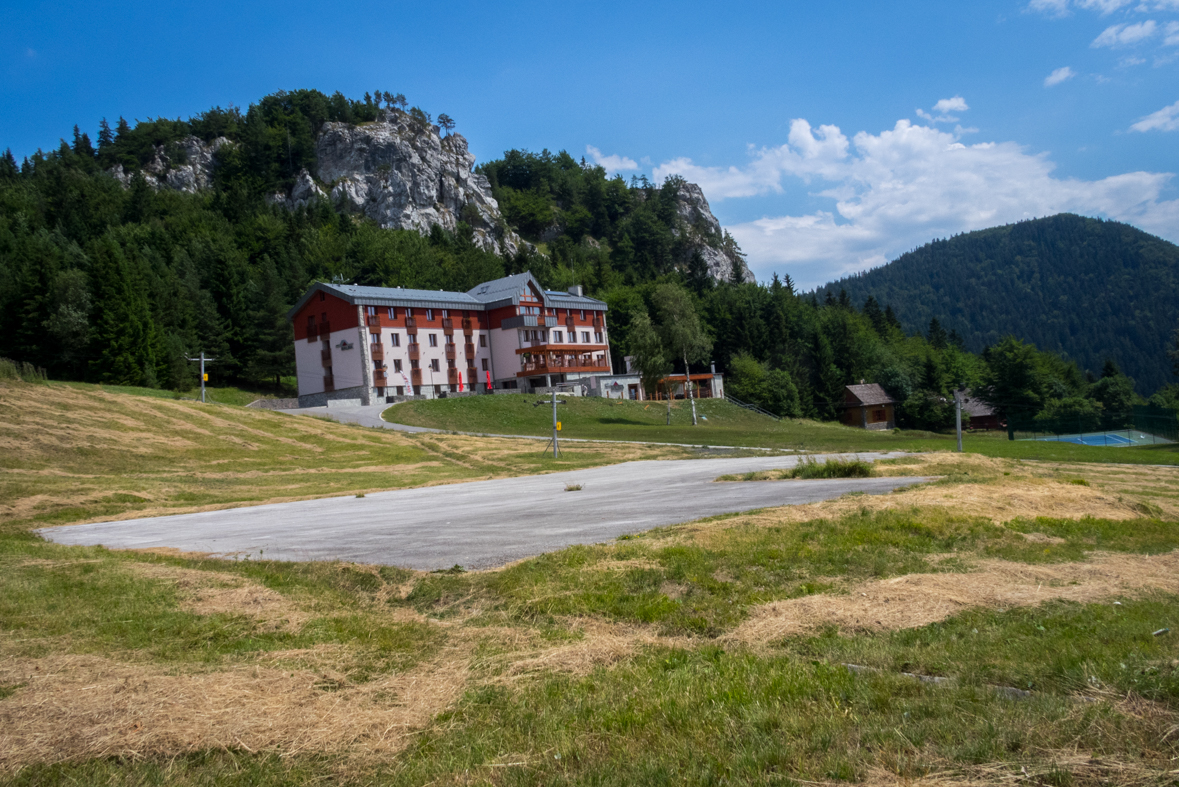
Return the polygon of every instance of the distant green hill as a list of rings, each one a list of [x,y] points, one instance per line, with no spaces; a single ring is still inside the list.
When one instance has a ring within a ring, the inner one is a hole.
[[[871,294],[884,306],[890,304],[907,331],[925,331],[935,316],[947,331],[956,331],[970,350],[977,351],[1011,333],[1042,348],[1075,359],[1082,368],[1099,375],[1104,359],[1112,357],[1137,384],[1137,390],[1145,395],[1174,380],[1165,351],[1166,340],[1179,324],[1179,246],[1122,223],[1062,214],[970,233],[927,244],[878,269],[831,283],[818,290],[819,298],[845,290],[857,307]]]

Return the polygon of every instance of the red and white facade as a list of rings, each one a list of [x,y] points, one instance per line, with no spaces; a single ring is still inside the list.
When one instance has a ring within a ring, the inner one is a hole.
[[[529,272],[478,285],[467,293],[315,283],[288,315],[293,320],[300,405],[317,407],[330,399],[360,399],[364,404],[398,396],[438,397],[443,394],[496,389],[527,390],[612,374],[604,302],[581,295],[578,287],[570,292],[544,291]]]

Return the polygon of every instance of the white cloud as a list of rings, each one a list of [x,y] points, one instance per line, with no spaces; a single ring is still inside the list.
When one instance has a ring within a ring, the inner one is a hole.
[[[1132,131],[1144,132],[1151,131],[1172,131],[1179,130],[1179,101],[1144,117],[1130,127]]]
[[[1090,45],[1094,48],[1128,46],[1136,44],[1153,37],[1158,31],[1157,23],[1153,20],[1147,20],[1143,22],[1132,24],[1121,24],[1113,25],[1105,29]]]
[[[1071,68],[1066,66],[1055,70],[1044,80],[1044,87],[1052,87],[1075,77],[1076,73]]]
[[[1179,46],[1179,22],[1172,21],[1168,23],[1164,29],[1164,44],[1168,46]]]
[[[952,98],[939,100],[934,107],[934,111],[945,114],[952,112],[962,112],[967,111],[969,107],[963,97],[959,96],[955,96]]]
[[[1068,12],[1069,4],[1068,0],[1030,0],[1028,8],[1032,11],[1037,11],[1055,17],[1064,17]]]
[[[586,151],[596,165],[603,167],[607,172],[612,174],[622,171],[631,171],[639,169],[639,165],[632,159],[628,157],[616,155],[605,155],[597,148],[591,145],[586,145]]]
[[[1133,0],[1077,0],[1076,4],[1081,7],[1087,9],[1100,11],[1102,15],[1107,15],[1126,6],[1132,4]]]
[[[919,108],[914,111],[918,116],[932,123],[958,122],[959,118],[949,113],[967,111],[969,107],[964,99],[959,95],[952,98],[939,100],[933,107],[933,114]]]
[[[747,253],[755,273],[763,279],[773,270],[789,272],[804,288],[880,264],[928,240],[1023,219],[1069,211],[1129,221],[1149,231],[1179,240],[1179,200],[1160,199],[1172,176],[1168,173],[1133,172],[1093,181],[1053,177],[1054,166],[1045,154],[1031,154],[1014,142],[963,144],[953,133],[903,120],[880,134],[859,133],[849,140],[837,126],[821,126],[816,130],[805,120],[793,121],[787,144],[755,151],[746,167],[712,168],[695,166],[689,159],[679,159],[655,169],[662,176],[678,173],[699,184],[714,205],[724,199],[779,192],[794,178],[817,187],[810,196],[832,200],[835,208],[802,215],[769,217],[728,227]]]

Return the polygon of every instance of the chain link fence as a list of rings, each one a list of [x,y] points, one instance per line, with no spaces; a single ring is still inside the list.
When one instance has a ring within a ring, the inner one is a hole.
[[[1101,412],[1053,419],[1012,415],[1007,418],[1009,439],[1063,442],[1094,446],[1119,446],[1123,447],[1165,444],[1179,442],[1179,410],[1146,405],[1123,412]]]

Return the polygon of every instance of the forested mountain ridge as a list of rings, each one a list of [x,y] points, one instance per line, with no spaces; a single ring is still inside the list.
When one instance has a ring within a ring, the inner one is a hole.
[[[966,347],[977,352],[1008,335],[1016,335],[1044,350],[1064,354],[1092,374],[1099,374],[1105,360],[1110,357],[1136,382],[1139,393],[1147,394],[1174,380],[1166,353],[1167,342],[1179,323],[1179,246],[1122,223],[1065,214],[968,233],[929,243],[882,267],[828,284],[816,291],[820,298],[846,291],[852,302],[860,305],[871,295],[878,303],[890,305],[906,331],[924,331],[933,319],[962,338]]]

